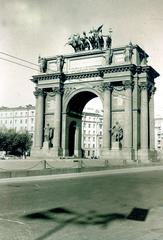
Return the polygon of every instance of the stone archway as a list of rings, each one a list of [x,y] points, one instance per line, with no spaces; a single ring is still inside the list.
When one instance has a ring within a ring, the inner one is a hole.
[[[145,162],[154,157],[154,104],[155,78],[160,75],[151,67],[147,65],[147,53],[137,45],[132,46],[132,53],[130,58],[126,57],[126,52],[131,46],[129,45],[122,47],[109,49],[113,52],[111,61],[107,61],[109,54],[108,49],[104,50],[94,50],[78,52],[64,56],[64,68],[62,65],[62,72],[58,67],[58,56],[46,58],[47,66],[46,70],[37,75],[33,76],[32,80],[36,85],[36,90],[34,93],[36,97],[36,107],[35,130],[34,146],[31,155],[37,157],[57,158],[72,155],[82,157],[81,144],[81,121],[83,108],[88,101],[97,96],[103,101],[103,107],[104,111],[103,120],[103,141],[102,158],[111,161],[133,161],[139,160]],[[117,121],[123,130],[123,136],[117,140],[113,138],[113,131]],[[48,143],[45,137],[45,131],[47,124],[53,131],[53,138],[50,139],[52,144]],[[69,143],[72,137],[73,143]]]

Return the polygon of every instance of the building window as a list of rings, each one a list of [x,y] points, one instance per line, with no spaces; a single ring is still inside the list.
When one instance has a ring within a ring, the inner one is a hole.
[[[20,120],[20,124],[22,124],[22,120]]]
[[[95,148],[95,144],[93,144],[93,148]]]
[[[35,122],[34,121],[34,118],[31,118],[31,123]]]
[[[88,124],[88,128],[92,127],[91,126],[91,124]]]
[[[95,141],[95,137],[93,137],[93,141]]]

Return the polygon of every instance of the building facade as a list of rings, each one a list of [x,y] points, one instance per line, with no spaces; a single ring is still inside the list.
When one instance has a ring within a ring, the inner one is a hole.
[[[82,125],[82,148],[84,151],[84,156],[87,158],[93,158],[95,159],[100,157],[101,153],[102,146],[103,126],[103,111],[92,108],[87,108],[83,110]]]
[[[27,130],[33,137],[34,133],[35,117],[35,107],[31,105],[28,105],[24,107],[21,106],[17,107],[1,107],[0,110],[0,128],[14,129],[14,130],[18,131],[22,131]]]
[[[158,151],[163,151],[163,117],[159,116],[158,115],[155,119],[155,149]]]
[[[93,158],[95,159],[100,157],[102,148],[103,126],[103,110],[99,109],[91,108],[84,108],[82,115],[82,147],[85,158]],[[35,106],[29,105],[23,107],[21,106],[12,108],[4,107],[0,107],[0,128],[15,129],[16,131],[27,130],[34,137],[35,114]],[[163,117],[159,116],[155,116],[155,149],[158,151],[163,151]]]

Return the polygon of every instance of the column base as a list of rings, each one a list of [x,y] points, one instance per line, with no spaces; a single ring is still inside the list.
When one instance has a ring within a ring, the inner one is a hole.
[[[157,154],[156,150],[143,149],[139,149],[138,152],[138,161],[143,163],[147,163],[155,161],[157,161]]]
[[[134,162],[135,160],[135,151],[132,149],[121,149],[123,150],[119,149],[103,149],[102,152],[102,158],[105,159],[106,159],[111,162],[123,163],[126,162]]]
[[[61,154],[61,149],[56,148],[52,147],[54,148],[49,148],[47,144],[43,144],[45,145],[40,149],[40,148],[33,147],[31,150],[31,158],[48,159],[52,159],[56,158],[54,159],[60,158]]]

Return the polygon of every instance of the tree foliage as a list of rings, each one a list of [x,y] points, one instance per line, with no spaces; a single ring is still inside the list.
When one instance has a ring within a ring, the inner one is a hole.
[[[7,151],[5,152],[10,154],[17,155],[24,155],[24,153],[30,151],[32,144],[32,136],[26,131],[16,132],[15,130],[11,129],[0,129],[0,151]]]

